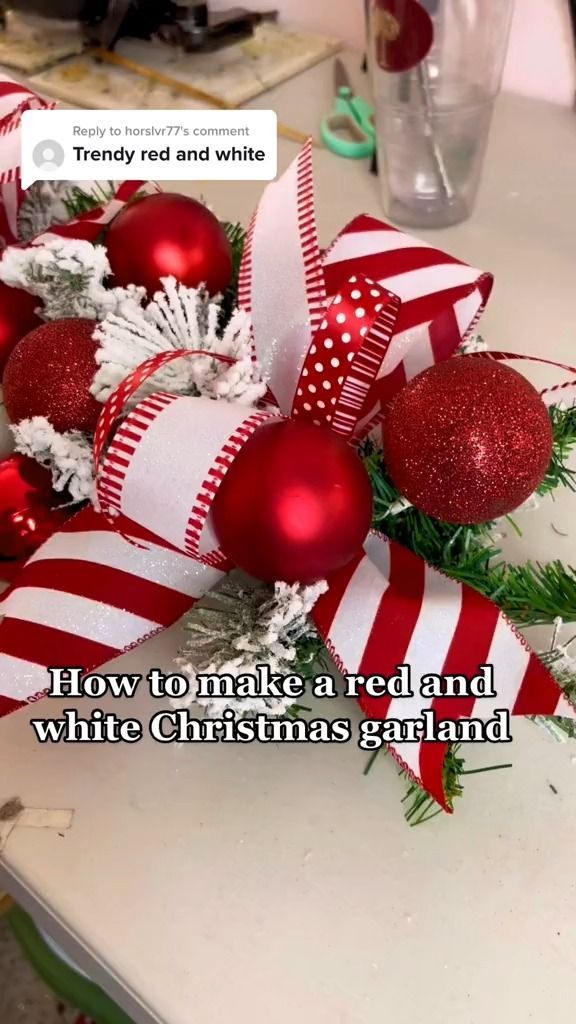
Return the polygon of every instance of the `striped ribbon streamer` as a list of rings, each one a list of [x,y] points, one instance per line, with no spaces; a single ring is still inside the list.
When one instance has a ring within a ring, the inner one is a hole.
[[[54,105],[6,76],[0,76],[0,251],[7,245],[12,244],[18,240],[17,221],[18,213],[25,194],[20,185],[20,125],[22,114],[28,109],[51,109]]]
[[[39,110],[52,109],[55,104],[42,98],[19,83],[6,76],[0,76],[0,183],[3,184],[16,181],[20,176],[20,129],[22,114],[28,110]]]
[[[372,534],[354,561],[339,572],[314,608],[313,618],[340,670],[346,674],[393,676],[404,663],[410,666],[414,697],[371,697],[364,693],[359,702],[367,718],[406,720],[419,718],[423,710],[433,709],[437,719],[486,718],[501,708],[515,715],[560,715],[574,719],[576,713],[545,666],[494,603],[468,587],[441,574],[405,548],[377,534]],[[412,780],[428,791],[447,811],[442,770],[448,743],[421,741],[390,745],[393,755]],[[475,676],[483,665],[493,665],[496,698],[423,698],[417,686],[422,676],[433,673]]]
[[[106,522],[105,517],[87,508],[72,519],[31,557],[13,585],[0,597],[0,614],[5,615],[0,627],[0,718],[26,703],[40,699],[46,691],[48,666],[78,665],[89,672],[175,623],[223,575],[218,569],[206,566],[180,553],[149,543],[146,548],[129,543]]]
[[[20,175],[21,119],[26,110],[47,110],[55,108],[55,103],[47,100],[3,74],[0,78],[0,251],[8,245],[18,243],[18,213],[27,193],[21,188]],[[159,190],[154,183],[136,181],[120,183],[112,200],[83,214],[63,225],[56,225],[35,239],[33,244],[43,244],[51,237],[67,237],[95,242],[101,231],[137,192],[148,194]]]

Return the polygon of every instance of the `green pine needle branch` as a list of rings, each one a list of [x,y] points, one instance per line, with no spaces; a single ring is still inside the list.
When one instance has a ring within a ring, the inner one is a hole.
[[[541,495],[548,494],[561,485],[576,491],[576,471],[567,466],[568,461],[576,446],[576,405],[565,410],[557,406],[550,407],[549,411],[553,432],[553,450],[551,462],[546,475],[537,491]]]
[[[465,759],[460,756],[461,744],[451,744],[448,748],[443,767],[443,783],[448,804],[452,809],[455,800],[463,795],[464,785],[463,781],[466,776],[510,768],[512,764],[500,764],[474,769],[465,769]],[[406,821],[413,827],[427,822],[443,812],[434,799],[416,783],[409,780],[406,792],[401,802],[406,805],[405,812]],[[377,757],[384,748],[380,748],[371,755],[364,769],[365,776],[369,773]],[[399,769],[399,775],[408,779],[404,769]]]
[[[114,182],[110,181],[105,183],[96,183],[91,191],[87,191],[76,185],[72,187],[63,201],[70,220],[81,215],[107,203],[112,200],[115,194],[115,189]]]
[[[232,281],[223,298],[220,322],[220,327],[224,329],[230,318],[237,303],[239,274],[247,233],[240,223],[225,222],[223,226],[231,246],[233,271]]]

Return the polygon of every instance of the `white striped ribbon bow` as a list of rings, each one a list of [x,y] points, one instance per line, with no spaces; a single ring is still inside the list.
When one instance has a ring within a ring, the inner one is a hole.
[[[131,375],[107,401],[96,434],[95,449],[100,469],[98,485],[102,514],[85,510],[35,553],[3,601],[4,621],[0,626],[0,686],[5,712],[42,694],[46,666],[62,660],[91,669],[169,625],[228,568],[211,529],[211,506],[224,475],[245,442],[272,416],[304,416],[350,439],[363,434],[379,415],[379,403],[418,371],[451,354],[472,329],[488,297],[491,278],[373,219],[357,218],[322,257],[317,241],[312,198],[311,149],[307,146],[281,179],[267,188],[251,224],[240,284],[240,301],[253,315],[255,353],[267,371],[278,412],[254,412],[233,404],[157,393],[141,401],[115,428],[128,397],[154,368],[175,357],[173,351],[146,363]],[[371,535],[352,563],[333,577],[313,616],[340,668],[352,673],[389,675],[402,662],[411,664],[417,695],[407,700],[361,699],[361,707],[370,718],[415,718],[432,703],[417,696],[419,676],[434,672],[474,675],[482,664],[493,663],[499,705],[517,714],[574,714],[552,677],[493,604],[466,587],[427,567],[418,557],[378,535]],[[416,779],[445,806],[442,779],[444,745],[435,742],[398,745],[392,752]],[[433,704],[450,719],[478,712],[474,702],[439,697]]]

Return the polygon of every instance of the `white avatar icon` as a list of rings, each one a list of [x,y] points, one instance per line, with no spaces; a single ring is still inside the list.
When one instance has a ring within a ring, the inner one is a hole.
[[[57,141],[48,139],[36,144],[33,151],[32,157],[35,164],[41,171],[55,171],[62,165],[65,155],[63,147]]]

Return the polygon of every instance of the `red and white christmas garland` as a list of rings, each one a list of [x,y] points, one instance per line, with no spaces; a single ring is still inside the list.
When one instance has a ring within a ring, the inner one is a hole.
[[[134,380],[125,381],[106,404],[96,436],[97,464],[103,459],[97,487],[103,512],[82,511],[31,558],[0,603],[0,716],[42,695],[46,681],[46,667],[63,661],[91,670],[172,624],[229,568],[210,527],[210,507],[221,480],[249,435],[274,415],[304,417],[347,438],[361,438],[378,423],[383,405],[409,378],[451,355],[472,332],[489,296],[493,278],[371,217],[358,217],[322,255],[314,223],[311,148],[307,145],[280,180],[267,188],[252,221],[240,279],[239,302],[253,315],[254,353],[266,372],[277,412],[248,412],[239,406],[202,399],[159,394],[144,399],[116,427]],[[313,618],[340,668],[351,673],[390,675],[404,662],[411,666],[414,680],[430,672],[475,675],[482,664],[493,664],[499,706],[517,714],[575,714],[554,679],[493,603],[427,566],[416,555],[374,533],[352,562],[328,581],[328,590],[315,607]],[[490,712],[489,702],[450,698],[424,699],[417,693],[412,699],[360,698],[363,711],[372,718],[416,718],[430,705],[445,719]],[[445,807],[442,772],[446,744],[418,742],[394,747],[394,754],[411,775]],[[45,234],[93,240],[141,183],[121,185],[113,203]],[[196,440],[182,459],[173,440],[183,434]],[[138,378],[162,364],[161,356],[135,373]]]

